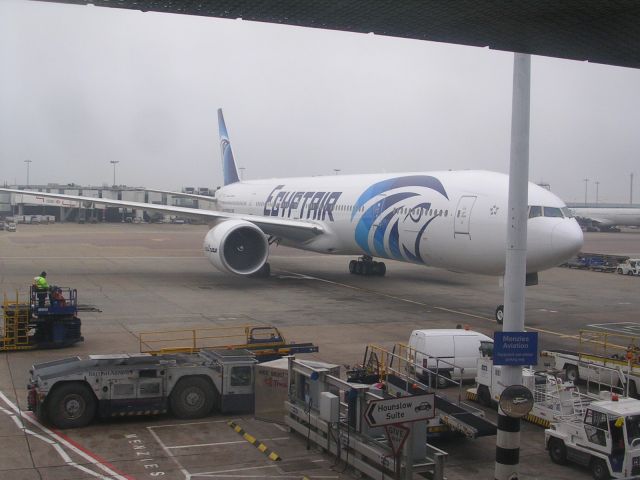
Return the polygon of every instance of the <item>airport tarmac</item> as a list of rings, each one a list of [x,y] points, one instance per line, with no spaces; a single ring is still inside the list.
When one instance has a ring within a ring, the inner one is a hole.
[[[450,328],[462,324],[489,335],[497,328],[492,314],[503,297],[497,278],[463,274],[388,261],[386,278],[348,275],[348,257],[312,254],[283,247],[272,247],[270,279],[247,279],[220,273],[204,258],[200,247],[208,226],[111,224],[97,225],[20,225],[16,233],[0,232],[0,291],[26,290],[33,277],[46,269],[50,283],[78,288],[79,303],[95,306],[100,312],[81,312],[85,342],[70,349],[4,353],[0,359],[0,478],[13,480],[98,478],[173,479],[225,478],[353,478],[335,459],[307,449],[304,439],[277,426],[255,420],[251,416],[229,417],[218,415],[192,423],[164,417],[96,423],[86,428],[56,432],[36,423],[25,409],[27,373],[31,364],[66,356],[139,351],[137,333],[145,331],[251,324],[277,325],[290,340],[316,342],[321,351],[309,357],[337,364],[360,363],[368,342],[387,346],[406,341],[414,328]],[[640,278],[585,271],[557,268],[540,273],[540,285],[527,288],[527,329],[540,332],[540,349],[574,347],[579,329],[587,327],[632,329],[638,320]],[[449,453],[446,470],[447,479],[493,478],[495,439],[491,437],[477,440],[451,440],[436,444]],[[551,464],[543,445],[543,428],[523,423],[520,478],[539,479],[591,479],[588,469]],[[640,230],[619,233],[587,233],[585,251],[607,253],[640,252]],[[225,424],[231,418],[284,459],[273,463]],[[495,412],[486,410],[487,417],[495,419]]]

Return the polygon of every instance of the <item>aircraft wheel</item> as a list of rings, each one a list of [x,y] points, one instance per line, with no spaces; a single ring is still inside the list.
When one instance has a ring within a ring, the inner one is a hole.
[[[495,311],[495,317],[496,321],[499,325],[503,325],[504,315],[504,305],[498,305]]]
[[[550,438],[548,445],[549,455],[551,460],[556,464],[563,465],[567,463],[567,456],[566,447],[563,441],[559,439],[555,438]]]
[[[366,276],[370,276],[372,273],[373,268],[373,264],[370,262],[363,262],[363,274]]]
[[[357,261],[355,260],[351,260],[349,263],[349,272],[350,274],[354,274],[356,273],[356,269]]]
[[[215,391],[211,383],[203,378],[197,377],[188,377],[180,380],[176,385],[170,395],[170,404],[172,412],[180,419],[191,419],[203,417],[210,413],[214,405],[215,397]]]
[[[52,424],[57,427],[62,429],[69,428],[77,428],[86,426],[92,421],[95,415],[97,406],[95,396],[89,387],[82,383],[72,382],[62,384],[54,389],[47,400],[47,417]]]
[[[360,275],[364,274],[363,273],[363,263],[359,261],[356,261],[355,268],[354,267],[355,274]]]
[[[385,276],[386,272],[386,266],[384,262],[380,262],[379,264],[378,262],[378,275],[381,276]]]

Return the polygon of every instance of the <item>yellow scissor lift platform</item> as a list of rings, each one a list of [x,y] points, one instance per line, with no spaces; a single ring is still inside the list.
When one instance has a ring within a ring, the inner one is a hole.
[[[2,306],[3,310],[3,324],[2,335],[0,338],[0,351],[9,351],[35,349],[36,345],[31,344],[29,337],[30,307],[29,303],[21,302],[17,291],[14,298],[9,298],[5,293]]]
[[[299,353],[317,353],[319,348],[312,343],[302,343],[288,342],[277,328],[272,326],[250,326],[218,327],[150,332],[139,332],[139,340],[140,352],[155,355],[175,353],[195,353],[202,349],[213,349],[248,350],[254,353],[257,359],[261,362]]]

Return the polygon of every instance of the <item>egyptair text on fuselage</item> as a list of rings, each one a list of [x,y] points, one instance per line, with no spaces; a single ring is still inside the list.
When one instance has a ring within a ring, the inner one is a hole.
[[[278,185],[269,195],[266,200],[263,212],[264,216],[271,216],[275,217],[320,220],[334,221],[332,212],[338,200],[343,192],[289,191],[284,191],[285,185]]]

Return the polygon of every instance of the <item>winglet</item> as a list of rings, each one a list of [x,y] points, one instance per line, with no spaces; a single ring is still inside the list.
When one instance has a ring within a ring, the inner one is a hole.
[[[219,132],[223,171],[224,183],[225,186],[233,183],[239,182],[239,177],[227,131],[223,116],[222,109],[218,109]]]

